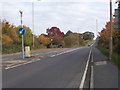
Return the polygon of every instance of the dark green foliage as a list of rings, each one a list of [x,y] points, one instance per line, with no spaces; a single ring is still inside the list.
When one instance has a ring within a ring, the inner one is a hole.
[[[94,33],[90,32],[87,32],[83,33],[83,39],[86,40],[93,40],[94,36]]]
[[[93,38],[86,40],[83,39],[83,34],[78,33],[74,33],[70,31],[69,31],[65,34],[64,39],[66,48],[67,47],[78,47],[83,46],[89,43],[89,41],[92,41],[93,39]]]

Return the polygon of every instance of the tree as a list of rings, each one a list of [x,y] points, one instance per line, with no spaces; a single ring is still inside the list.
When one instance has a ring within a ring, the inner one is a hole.
[[[11,39],[12,38],[5,34],[2,34],[2,46],[5,47],[9,47],[13,42],[13,40]]]
[[[83,33],[83,39],[86,40],[93,40],[94,36],[94,33],[90,32],[87,32]]]
[[[99,39],[99,45],[105,47],[105,48],[109,48],[109,34],[110,26],[110,22],[107,22],[104,29],[100,31],[102,32],[99,32],[99,36],[100,34]],[[113,34],[112,38],[113,36],[113,50],[116,51],[120,52],[119,49],[120,51],[120,42],[119,44],[120,40],[120,29],[115,29],[113,28],[112,30]],[[113,27],[114,27],[114,23],[116,22],[112,22]],[[113,21],[114,21],[114,20],[113,19]]]
[[[43,34],[41,34],[38,38],[40,44],[42,44],[46,46],[46,45],[50,43],[50,40],[47,35]]]
[[[80,46],[84,45],[84,40],[82,38],[82,34],[78,33],[74,33],[70,31],[69,31],[65,34],[64,38],[65,44],[67,47]]]
[[[55,45],[64,44],[63,38],[64,34],[64,33],[60,31],[60,29],[56,27],[52,27],[51,29],[47,29],[48,37],[54,41],[51,42]]]
[[[69,30],[64,36],[65,37],[70,35],[74,33],[73,32]]]
[[[48,36],[53,38],[56,37],[61,37],[61,39],[64,35],[64,33],[60,31],[60,29],[56,27],[52,27],[51,29],[47,29]]]

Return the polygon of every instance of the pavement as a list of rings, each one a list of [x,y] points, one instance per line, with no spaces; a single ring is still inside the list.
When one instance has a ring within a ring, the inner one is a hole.
[[[117,84],[119,84],[118,81],[119,73],[118,75],[119,70],[118,70],[117,66],[116,66],[110,61],[108,61],[108,58],[100,52],[97,48],[93,47],[92,52],[93,50],[93,63],[94,61],[93,70],[93,83],[92,81],[93,85],[93,88],[115,88],[112,90],[116,90],[114,89],[118,90],[118,89],[120,85]]]

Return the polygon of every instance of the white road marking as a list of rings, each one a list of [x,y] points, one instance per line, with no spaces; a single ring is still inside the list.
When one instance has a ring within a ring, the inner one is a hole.
[[[34,54],[36,56],[41,54]]]
[[[81,48],[76,48],[78,49],[67,50],[69,51],[62,52],[58,54],[50,56],[50,57],[54,57],[60,55],[67,53],[80,49]]]
[[[98,61],[100,62],[95,62],[95,65],[100,66],[98,65],[103,65],[107,64],[107,61]]]
[[[40,60],[41,59],[34,60],[36,59],[32,59],[31,61],[24,63],[13,66],[4,68],[7,70],[10,69],[24,65],[34,62],[36,62]],[[81,48],[76,48],[78,49],[75,49],[64,52],[54,55],[53,55],[49,57],[53,57],[66,53],[71,52],[75,50],[79,49]]]
[[[90,60],[91,52],[91,48],[89,54],[88,59],[86,65],[85,70],[83,74],[83,75],[79,88],[82,90],[83,90],[84,85],[87,73],[88,67]]]
[[[53,56],[49,56],[52,57],[57,56],[55,55],[51,55]]]
[[[17,67],[28,64],[30,63],[39,61],[40,59],[35,60],[31,59],[33,60],[25,63],[24,63],[13,66],[5,68],[6,70],[11,69]]]

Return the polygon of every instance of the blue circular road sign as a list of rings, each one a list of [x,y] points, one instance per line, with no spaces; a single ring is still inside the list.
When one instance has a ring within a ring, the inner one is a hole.
[[[25,29],[24,28],[20,28],[18,31],[18,32],[20,35],[24,35],[25,33]]]

